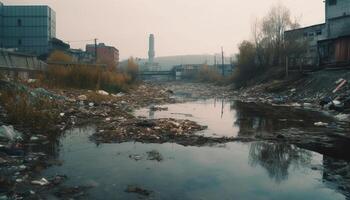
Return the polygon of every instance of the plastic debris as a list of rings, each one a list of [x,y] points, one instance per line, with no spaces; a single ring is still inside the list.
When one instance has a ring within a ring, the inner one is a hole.
[[[328,126],[328,123],[320,122],[315,122],[314,125],[316,126],[323,127]]]
[[[97,94],[98,92],[98,94],[106,96],[110,94],[109,93],[103,90],[98,90]]]
[[[80,101],[86,101],[87,100],[87,96],[85,95],[81,95],[76,98]]]
[[[31,182],[32,184],[37,185],[44,186],[50,184],[49,181],[48,181],[44,178],[43,178],[39,180],[35,180]]]
[[[0,138],[6,139],[11,141],[22,140],[23,140],[22,138],[22,134],[17,131],[12,127],[14,126],[6,126],[4,125],[0,127]]]
[[[342,80],[339,84],[333,91],[333,93],[335,93],[341,89],[347,82],[347,80]]]
[[[348,114],[339,114],[335,116],[335,118],[341,121],[349,121],[350,119],[350,115]]]

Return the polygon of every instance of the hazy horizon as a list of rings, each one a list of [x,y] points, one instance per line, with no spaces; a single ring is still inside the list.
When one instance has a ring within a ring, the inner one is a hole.
[[[98,37],[98,41],[114,46],[119,49],[121,60],[131,56],[143,58],[147,57],[148,45],[148,35],[152,32],[155,36],[156,56],[211,54],[220,52],[220,47],[224,47],[226,56],[237,52],[237,46],[242,40],[251,38],[251,25],[255,18],[260,18],[266,14],[270,7],[280,2],[291,10],[292,15],[298,17],[302,26],[311,25],[324,22],[324,3],[320,0],[247,0],[243,2],[236,0],[190,0],[141,0],[91,0],[87,1],[79,0],[70,1],[66,0],[0,0],[6,5],[47,5],[56,11],[56,37],[64,41],[81,41],[79,42],[70,42],[72,48],[85,48],[86,41],[80,40],[91,40]]]

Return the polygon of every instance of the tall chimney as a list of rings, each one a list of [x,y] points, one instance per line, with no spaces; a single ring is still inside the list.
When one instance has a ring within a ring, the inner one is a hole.
[[[155,53],[154,46],[155,38],[154,40],[154,35],[152,34],[150,34],[149,39],[149,49],[148,54],[149,58],[149,62],[152,63],[154,62]]]

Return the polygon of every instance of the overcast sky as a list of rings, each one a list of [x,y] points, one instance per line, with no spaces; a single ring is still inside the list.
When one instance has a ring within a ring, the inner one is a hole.
[[[11,5],[18,4],[47,4],[56,11],[57,23],[57,37],[65,41],[87,40],[97,38],[101,42],[117,47],[120,51],[121,58],[126,58],[130,56],[139,57],[147,57],[148,43],[148,35],[154,32],[156,43],[156,56],[180,55],[189,54],[213,54],[220,51],[220,47],[224,46],[226,55],[236,53],[238,43],[244,39],[249,39],[251,35],[250,29],[252,23],[256,17],[261,17],[266,14],[269,8],[279,2],[290,8],[293,15],[300,19],[302,26],[324,22],[324,4],[322,0],[208,0],[0,0],[5,4]],[[72,42],[71,46],[75,48],[84,48],[86,42]]]

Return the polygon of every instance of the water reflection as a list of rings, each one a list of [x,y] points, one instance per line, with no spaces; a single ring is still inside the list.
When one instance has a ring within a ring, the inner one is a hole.
[[[259,165],[264,168],[267,172],[270,178],[279,183],[283,181],[288,179],[289,171],[290,166],[297,167],[305,167],[310,164],[312,156],[311,152],[298,148],[295,146],[282,143],[272,143],[256,142],[251,144],[249,154],[249,163],[255,167]]]
[[[330,117],[321,114],[316,112],[297,109],[289,107],[276,107],[265,105],[259,105],[251,103],[237,102],[231,104],[231,109],[236,111],[236,119],[235,123],[239,128],[238,136],[247,136],[260,135],[273,134],[280,130],[291,128],[296,128],[306,130],[315,130],[314,122],[319,122],[319,121],[332,123],[334,120]]]
[[[45,172],[44,176],[51,176],[57,174],[66,174],[69,178],[65,184],[70,185],[77,185],[92,184],[96,186],[91,190],[87,199],[140,199],[137,195],[130,194],[123,192],[128,185],[138,185],[155,192],[151,199],[231,199],[281,199],[292,200],[296,199],[345,200],[344,196],[331,189],[325,188],[321,181],[323,175],[318,171],[310,170],[309,163],[322,166],[322,155],[310,152],[285,144],[261,143],[229,143],[222,147],[185,147],[175,144],[144,144],[138,143],[104,144],[98,146],[88,141],[88,135],[93,133],[94,129],[74,129],[61,138],[61,142],[59,159],[65,160],[63,165],[50,168]],[[151,150],[156,150],[163,156],[164,160],[159,162],[142,159],[137,161],[130,159],[128,155],[142,155]]]

